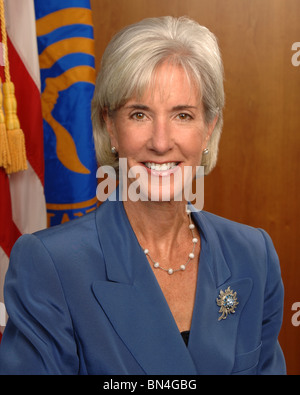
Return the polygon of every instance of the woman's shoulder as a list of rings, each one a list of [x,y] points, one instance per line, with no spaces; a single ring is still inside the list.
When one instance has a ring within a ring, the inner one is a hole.
[[[226,218],[222,216],[203,210],[199,211],[196,211],[195,214],[196,216],[205,218],[208,221],[215,224],[224,226],[229,227],[233,227],[252,228],[253,230],[253,227],[241,222]]]
[[[18,251],[22,251],[27,254],[33,253],[39,250],[47,251],[48,254],[53,257],[65,256],[72,256],[74,252],[78,253],[80,246],[90,250],[93,246],[97,246],[98,242],[95,217],[96,217],[96,210],[92,212],[62,224],[54,226],[29,234],[25,234],[20,237],[15,244],[12,252]]]
[[[209,229],[221,234],[232,233],[236,233],[242,236],[246,236],[248,237],[252,235],[256,236],[260,234],[265,231],[258,227],[233,220],[209,212],[202,210],[204,211],[199,211],[195,213],[195,218],[203,225]]]
[[[67,281],[70,273],[78,273],[73,278],[84,278],[100,272],[101,277],[104,269],[104,261],[102,249],[99,241],[95,217],[97,212],[92,212],[81,217],[70,221],[64,224],[59,225],[30,234],[25,234],[20,237],[15,244],[12,250],[11,257],[11,267],[15,270],[29,271],[33,270],[38,262],[40,272],[47,276],[54,269],[59,275],[61,281]]]
[[[228,219],[206,211],[199,211],[201,212],[196,212],[194,217],[204,235],[206,235],[210,238],[218,241],[222,246],[224,248],[242,251],[246,249],[252,251],[257,254],[263,254],[275,251],[273,243],[270,236],[264,229]]]
[[[37,231],[31,234],[25,234],[20,237],[15,244],[15,245],[20,247],[27,246],[28,249],[38,246],[45,248],[53,256],[62,256],[73,255],[75,253],[79,255],[86,253],[88,254],[95,250],[98,254],[102,250],[99,239],[99,232],[102,232],[109,228],[110,223],[109,221],[116,206],[108,203],[110,202],[103,202],[100,206],[93,211],[80,217],[61,224]]]
[[[52,244],[56,245],[64,244],[66,247],[70,242],[72,243],[79,238],[83,239],[87,237],[91,237],[91,234],[95,231],[96,227],[95,222],[95,211],[92,212],[71,220],[67,222],[44,229],[34,232],[31,236],[40,240],[44,244]],[[29,235],[25,235],[30,239]],[[25,236],[21,236],[22,239]]]

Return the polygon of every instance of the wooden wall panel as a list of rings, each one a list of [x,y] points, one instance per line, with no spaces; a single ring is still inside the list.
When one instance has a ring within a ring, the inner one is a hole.
[[[218,38],[222,53],[225,69],[226,108],[224,114],[224,127],[220,145],[219,159],[216,168],[205,180],[205,209],[228,218],[267,230],[272,238],[280,258],[285,288],[285,309],[283,326],[280,336],[280,341],[286,357],[289,374],[300,374],[300,326],[294,326],[291,320],[295,311],[291,310],[293,304],[300,301],[300,263],[298,250],[300,237],[299,224],[298,198],[300,194],[299,180],[300,114],[300,67],[293,66],[291,60],[293,54],[291,47],[294,42],[300,42],[300,1],[295,0],[114,0],[91,0],[95,30],[97,70],[104,49],[113,34],[124,26],[146,17],[168,15],[178,16],[188,15],[209,28]]]

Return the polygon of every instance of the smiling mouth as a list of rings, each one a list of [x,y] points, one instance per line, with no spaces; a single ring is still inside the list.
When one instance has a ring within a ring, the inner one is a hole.
[[[159,164],[160,163],[148,162],[143,162],[144,165],[151,170],[160,171],[165,171],[176,168],[176,166],[180,163],[178,162],[170,162]]]

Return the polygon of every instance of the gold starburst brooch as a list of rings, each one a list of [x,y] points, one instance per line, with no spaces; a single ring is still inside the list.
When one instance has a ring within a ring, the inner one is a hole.
[[[220,297],[216,299],[217,305],[221,307],[220,308],[219,313],[222,313],[218,320],[219,321],[223,319],[226,319],[228,314],[235,313],[235,310],[238,304],[236,292],[234,292],[228,287],[225,291],[221,290],[219,296]]]

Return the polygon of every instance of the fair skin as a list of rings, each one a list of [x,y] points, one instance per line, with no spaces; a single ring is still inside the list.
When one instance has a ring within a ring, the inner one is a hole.
[[[185,166],[192,166],[194,176],[196,171],[196,166],[200,166],[202,153],[206,146],[215,125],[217,119],[207,125],[204,119],[203,107],[198,94],[196,87],[188,81],[186,74],[182,68],[164,63],[157,69],[155,81],[139,100],[132,98],[111,117],[104,115],[112,146],[115,146],[120,158],[127,158],[128,169],[134,166],[142,166],[149,176],[153,175],[161,180],[165,175],[170,177],[170,198],[168,202],[162,200],[161,187],[157,187],[158,201],[151,201],[151,176],[148,182],[148,201],[124,201],[124,206],[133,229],[141,246],[148,249],[152,258],[166,268],[178,269],[180,265],[185,264],[193,246],[191,232],[188,227],[189,221],[186,212],[186,200],[174,201],[174,195],[178,187],[173,176],[168,174],[178,170],[183,170]],[[185,271],[180,271],[170,275],[164,271],[152,267],[154,273],[180,331],[190,330],[197,282],[198,263],[200,252],[200,236],[196,228],[195,235],[198,239],[195,250],[195,258],[190,262]],[[128,189],[134,180],[128,178]],[[163,169],[154,164],[166,164]]]

